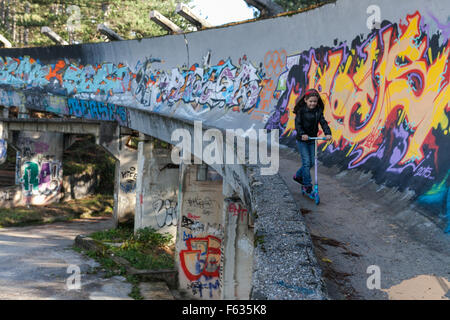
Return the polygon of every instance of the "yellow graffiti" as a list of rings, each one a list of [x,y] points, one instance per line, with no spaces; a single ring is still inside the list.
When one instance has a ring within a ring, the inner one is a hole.
[[[335,147],[349,145],[353,148],[357,146],[361,153],[353,163],[357,163],[379,148],[381,131],[391,120],[396,120],[398,125],[405,122],[409,129],[408,147],[399,164],[404,164],[413,161],[420,162],[424,157],[423,146],[432,129],[441,129],[445,134],[449,130],[449,121],[445,112],[449,110],[450,90],[448,85],[450,44],[436,52],[434,62],[432,49],[428,47],[427,35],[424,35],[420,29],[421,14],[417,13],[407,17],[407,26],[403,26],[401,36],[396,35],[394,26],[390,26],[382,32],[381,37],[373,36],[361,50],[366,56],[362,57],[352,49],[345,61],[343,49],[329,52],[326,63],[321,68],[313,56],[307,76],[308,81],[306,88],[314,88],[320,91],[325,107],[324,115],[330,125]],[[286,130],[292,130],[292,124],[290,112]],[[292,109],[291,104],[295,104],[295,99],[289,99],[288,109]]]

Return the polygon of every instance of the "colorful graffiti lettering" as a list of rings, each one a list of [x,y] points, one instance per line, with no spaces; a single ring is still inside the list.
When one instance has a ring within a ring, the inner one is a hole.
[[[49,81],[46,77],[49,73],[50,70],[49,66],[42,65],[40,62],[29,57],[25,57],[15,58],[7,57],[4,59],[0,57],[0,83],[10,85],[14,87],[43,87],[49,83]]]
[[[448,103],[450,96],[448,59],[450,52],[450,45],[431,48],[429,39],[420,23],[421,15],[417,13],[407,17],[408,25],[400,25],[401,32],[392,23],[372,34],[361,44],[349,49],[344,45],[331,49],[312,50],[292,58],[299,61],[298,70],[302,67],[305,71],[302,79],[286,78],[289,70],[280,76],[279,87],[285,90],[278,106],[279,112],[274,115],[282,126],[284,136],[290,136],[295,129],[293,108],[302,91],[307,88],[315,88],[320,92],[325,104],[325,117],[329,121],[334,137],[334,148],[342,149],[349,145],[348,156],[354,157],[348,167],[355,167],[377,153],[383,144],[381,129],[402,124],[408,134],[405,140],[407,147],[396,165],[404,165],[412,161],[417,163],[425,157],[423,147],[425,143],[432,149],[437,149],[430,130],[440,128],[444,131],[448,131],[449,121],[444,111],[449,111]],[[273,117],[268,124],[268,128],[277,127]]]
[[[266,78],[262,82],[262,89],[260,93],[258,101],[257,106],[252,114],[251,119],[262,121],[268,116],[270,112],[269,108],[274,98],[277,99],[278,97],[274,97],[276,86],[276,81],[277,77],[281,74],[281,72],[285,71],[287,54],[285,50],[281,48],[281,50],[268,51],[264,58],[264,67],[266,72],[265,74]]]
[[[38,163],[31,161],[26,161],[23,165],[23,175],[21,179],[23,186],[24,191],[28,194],[34,194],[38,193],[46,196],[55,193],[59,191],[60,185],[60,177],[59,179],[60,169],[61,165],[59,161],[47,162],[43,162],[39,165]]]
[[[126,67],[123,64],[115,65],[111,63],[107,63],[99,65],[90,65],[84,66],[80,65],[76,65],[72,63],[66,69],[62,78],[64,87],[67,91],[67,95],[78,93],[85,93],[104,94],[108,96],[119,93],[124,93],[130,90],[131,81],[133,78],[133,73]]]
[[[137,73],[136,79],[137,85],[135,91],[136,100],[146,106],[152,106],[154,111],[158,111],[164,106],[171,106],[180,101],[191,104],[195,110],[229,107],[236,111],[246,112],[256,105],[260,89],[261,77],[260,70],[253,66],[245,55],[239,62],[238,66],[233,65],[230,59],[220,61],[217,65],[206,68],[202,68],[197,64],[192,65],[189,69],[173,69],[169,72],[161,71],[151,71],[150,63],[146,62]]]
[[[185,276],[191,281],[195,281],[199,280],[201,276],[214,277],[219,277],[219,265],[221,253],[220,251],[221,241],[219,238],[210,235],[203,238],[191,238],[186,240],[187,250],[180,250],[180,263]]]

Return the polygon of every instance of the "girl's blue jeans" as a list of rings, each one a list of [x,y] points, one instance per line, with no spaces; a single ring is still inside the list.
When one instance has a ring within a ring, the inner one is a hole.
[[[303,185],[308,186],[312,186],[311,179],[310,169],[314,167],[314,156],[315,146],[314,141],[303,141],[297,140],[297,147],[301,157],[302,161],[302,165],[296,173],[296,177],[301,177],[303,180]]]

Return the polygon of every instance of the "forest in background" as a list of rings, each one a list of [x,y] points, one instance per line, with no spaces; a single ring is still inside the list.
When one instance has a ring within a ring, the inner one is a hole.
[[[149,19],[149,13],[152,9],[158,11],[184,30],[195,30],[185,19],[175,13],[176,5],[181,2],[187,4],[191,1],[189,0],[60,0],[0,0],[0,34],[10,41],[13,47],[27,47],[55,45],[48,37],[41,33],[41,27],[48,26],[60,36],[69,43],[87,43],[108,41],[107,37],[97,31],[97,24],[104,24],[125,39],[137,39],[168,34],[164,29]],[[325,2],[324,0],[273,0],[286,11],[290,11],[304,8]]]

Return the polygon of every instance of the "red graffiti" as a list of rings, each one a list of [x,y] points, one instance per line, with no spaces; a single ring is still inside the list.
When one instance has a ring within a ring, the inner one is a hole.
[[[242,207],[241,204],[238,204],[238,208],[237,208],[235,203],[230,203],[228,208],[228,212],[231,213],[233,213],[233,216],[240,216],[242,223],[245,215],[247,215],[248,210]]]
[[[187,279],[194,281],[198,280],[203,275],[209,277],[219,277],[220,258],[221,254],[220,247],[222,241],[218,238],[210,235],[203,238],[191,238],[186,240],[187,250],[180,250],[180,263],[183,271]]]
[[[200,219],[200,216],[196,216],[190,213],[188,213],[188,218],[198,220],[196,219]]]

